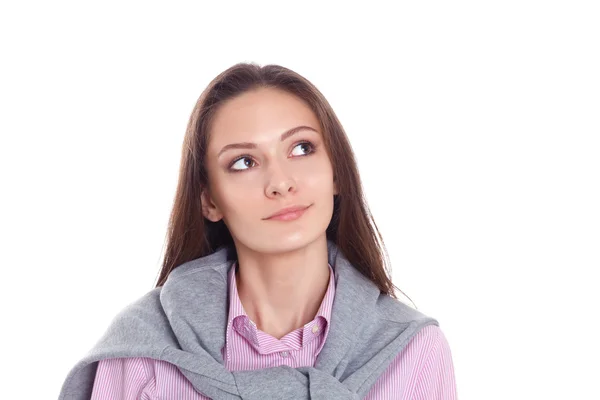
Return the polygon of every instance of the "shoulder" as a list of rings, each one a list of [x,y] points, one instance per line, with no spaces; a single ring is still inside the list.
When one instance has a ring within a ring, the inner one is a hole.
[[[393,322],[404,323],[414,321],[434,321],[437,325],[437,321],[433,318],[393,297],[383,293],[379,295],[376,304],[377,316],[381,319]]]
[[[401,366],[404,371],[410,371],[413,379],[422,379],[425,374],[431,373],[435,370],[446,370],[443,372],[448,372],[452,368],[452,357],[449,343],[442,329],[437,325],[432,324],[424,327],[414,335],[406,346],[396,357],[390,368],[398,368]]]
[[[442,330],[438,327],[426,327],[430,328],[419,337],[415,337],[416,340],[412,347],[414,363],[412,379],[408,387],[412,388],[411,398],[418,399],[428,399],[432,398],[454,400],[456,399],[456,386],[454,369],[451,350],[447,339]],[[407,359],[412,355],[406,354]]]
[[[445,352],[450,350],[448,342],[441,328],[437,325],[427,325],[420,330],[410,341],[402,352],[398,355],[397,359],[402,359],[405,365],[411,365],[418,369],[433,358]]]
[[[170,313],[189,304],[190,296],[203,296],[213,300],[218,293],[226,297],[226,274],[231,263],[223,260],[223,252],[217,252],[205,257],[189,261],[174,269],[163,286],[153,288],[123,308],[113,319],[109,327],[100,341],[101,346],[95,348],[122,350],[122,354],[132,356],[127,350],[127,346],[123,344],[132,343],[141,344],[135,348],[141,349],[146,343],[152,352],[141,352],[133,356],[147,355],[152,357],[157,356],[156,350],[159,346],[176,345],[172,332]],[[202,283],[207,290],[197,290]]]
[[[115,316],[111,322],[105,336],[109,335],[116,330],[123,329],[126,331],[134,331],[145,326],[139,326],[141,321],[145,323],[142,325],[153,325],[162,315],[158,312],[161,310],[160,297],[161,288],[157,287],[149,291],[132,302],[124,306]]]
[[[396,357],[388,369],[392,371],[401,369],[405,373],[411,371],[415,375],[426,366],[425,365],[433,359],[437,359],[446,354],[450,355],[450,350],[449,345],[443,332],[439,326],[431,324],[424,327],[412,337],[408,343]]]
[[[455,399],[456,392],[453,363],[450,348],[445,335],[438,325],[427,325],[414,335],[406,346],[395,358],[371,389],[366,399],[374,399],[386,393],[394,393],[402,399],[426,399],[430,398],[443,399]]]
[[[170,328],[169,322],[161,304],[160,296],[162,288],[158,287],[150,291],[125,307],[115,316],[98,342],[86,357],[92,362],[100,359],[121,357],[126,355],[131,357],[146,356],[158,356],[157,349],[158,344],[164,346],[175,342],[164,332],[169,332]],[[137,343],[137,354],[132,354],[129,350],[132,343]]]
[[[369,307],[369,312],[362,316],[363,320],[361,335],[364,337],[365,345],[370,348],[373,342],[380,342],[391,343],[392,341],[397,342],[395,346],[400,350],[405,347],[406,343],[425,328],[431,325],[439,326],[438,321],[434,318],[423,313],[413,308],[397,299],[385,294],[380,294],[375,300],[373,307]],[[430,329],[425,332],[432,331]]]

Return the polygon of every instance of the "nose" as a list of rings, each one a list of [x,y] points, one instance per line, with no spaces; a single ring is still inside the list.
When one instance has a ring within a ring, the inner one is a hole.
[[[270,198],[276,197],[277,195],[286,196],[288,193],[296,191],[296,183],[294,179],[291,175],[279,161],[273,161],[269,167],[269,172],[267,184],[265,188],[265,195]]]

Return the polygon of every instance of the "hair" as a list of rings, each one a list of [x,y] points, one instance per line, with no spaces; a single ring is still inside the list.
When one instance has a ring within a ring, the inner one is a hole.
[[[199,97],[189,119],[183,144],[177,188],[169,221],[164,258],[156,287],[162,286],[173,269],[186,262],[211,254],[219,247],[233,244],[232,236],[223,221],[213,222],[205,218],[202,213],[201,193],[204,188],[208,188],[208,176],[205,162],[211,124],[216,112],[223,103],[243,93],[260,88],[272,88],[286,91],[300,98],[312,109],[320,123],[325,148],[332,164],[334,175],[338,188],[338,194],[334,196],[334,208],[332,218],[326,230],[326,238],[334,242],[353,266],[379,288],[381,292],[396,298],[395,288],[399,290],[392,282],[389,259],[383,240],[365,199],[354,154],[343,127],[323,94],[309,81],[294,71],[278,65],[266,65],[262,67],[255,63],[238,63],[224,71],[213,79]]]

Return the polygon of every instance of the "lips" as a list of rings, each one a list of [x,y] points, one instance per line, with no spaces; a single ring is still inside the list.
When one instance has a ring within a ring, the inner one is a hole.
[[[281,218],[284,217],[288,216],[292,217],[296,215],[298,216],[302,214],[302,212],[308,208],[308,206],[290,206],[282,209],[281,209],[274,214],[266,218],[267,219]]]

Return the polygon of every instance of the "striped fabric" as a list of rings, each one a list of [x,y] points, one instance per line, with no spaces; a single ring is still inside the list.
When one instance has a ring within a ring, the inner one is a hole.
[[[317,356],[323,347],[328,330],[335,289],[334,271],[329,265],[330,277],[328,287],[319,309],[314,319],[303,327],[290,332],[279,340],[268,334],[259,330],[253,321],[251,321],[244,310],[238,295],[234,265],[229,274],[230,304],[228,322],[226,333],[226,342],[222,352],[226,368],[231,371],[249,370],[286,365],[292,367],[313,366]]]
[[[315,318],[310,322],[279,339],[259,330],[246,314],[238,295],[234,265],[229,274],[230,304],[225,345],[222,350],[225,366],[229,371],[249,370],[286,365],[292,367],[313,366],[325,342],[329,329],[329,323],[335,290],[334,270],[329,265],[330,277],[328,288]],[[416,334],[372,387],[365,399],[404,399],[416,400],[421,399],[456,400],[455,378],[450,348],[445,336],[437,325],[428,325]],[[98,366],[91,400],[154,400],[165,399],[204,400],[209,398],[197,392],[177,367],[167,362],[146,358],[101,359]]]

